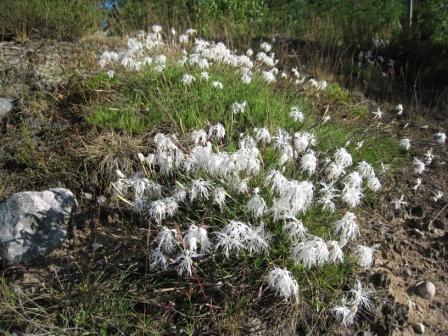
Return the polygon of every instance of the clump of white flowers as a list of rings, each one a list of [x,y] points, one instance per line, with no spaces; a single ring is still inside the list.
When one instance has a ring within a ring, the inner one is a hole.
[[[354,209],[361,204],[365,190],[378,191],[382,186],[372,166],[366,161],[354,162],[349,143],[328,153],[320,151],[315,130],[305,129],[305,116],[298,106],[285,106],[294,127],[272,129],[265,125],[256,125],[249,131],[234,126],[242,118],[251,118],[251,97],[238,97],[236,101],[225,101],[225,111],[231,119],[230,128],[227,118],[218,123],[210,117],[210,121],[194,130],[182,131],[182,135],[158,133],[153,137],[154,151],[137,155],[141,167],[136,173],[128,177],[119,170],[112,187],[116,197],[144,217],[157,233],[151,236],[150,267],[155,268],[176,270],[179,276],[191,277],[201,270],[199,266],[203,259],[236,258],[240,256],[267,256],[273,244],[286,238],[288,250],[284,259],[307,268],[321,267],[328,263],[343,263],[349,253],[357,257],[359,265],[366,268],[373,263],[373,249],[362,245],[352,248],[360,234]],[[161,26],[153,26],[151,32],[130,39],[126,50],[119,52],[104,52],[99,63],[107,71],[138,71],[144,68],[156,72],[163,72],[173,65],[183,70],[176,80],[181,92],[206,88],[207,92],[220,96],[220,89],[232,89],[232,83],[216,80],[214,69],[216,64],[233,68],[242,83],[247,84],[259,76],[266,84],[286,80],[299,85],[317,95],[329,85],[325,80],[309,79],[294,68],[291,75],[278,69],[278,62],[270,44],[263,42],[259,51],[248,50],[241,56],[222,43],[209,42],[196,37],[193,28],[180,35],[172,28],[169,40],[165,43]],[[281,267],[273,267],[267,274],[268,287],[288,302],[298,299],[299,285],[291,272]],[[335,213],[340,219],[334,223],[329,237],[319,237],[311,227],[306,213],[316,208]],[[366,293],[359,283],[341,307],[335,308],[336,314],[342,317],[344,325],[352,322],[360,305],[369,303]],[[178,56],[165,56],[168,47],[179,48]],[[379,109],[373,113],[376,119],[381,119],[383,113]],[[329,121],[327,111],[322,121]],[[351,212],[340,213],[349,207]],[[426,155],[426,163],[433,156]],[[361,141],[354,150],[361,148]]]

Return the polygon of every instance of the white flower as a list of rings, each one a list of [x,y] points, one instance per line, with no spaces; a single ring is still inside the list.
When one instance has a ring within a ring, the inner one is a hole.
[[[381,186],[381,184],[378,178],[374,177],[369,177],[367,181],[367,186],[371,191],[376,192],[380,190]]]
[[[233,251],[238,254],[240,250],[247,249],[250,254],[255,253],[265,252],[268,248],[269,235],[265,232],[263,224],[254,230],[249,224],[247,224],[235,220],[231,220],[221,231],[217,233],[218,237],[218,242],[216,246],[218,248],[222,248],[225,255],[228,258]]]
[[[431,147],[425,154],[426,161],[425,163],[426,165],[430,165],[432,162],[434,158],[435,157],[433,153],[433,149]]]
[[[177,271],[179,276],[181,276],[185,274],[191,277],[192,275],[192,270],[193,262],[191,253],[189,250],[185,250],[185,251],[177,256],[176,261],[178,264]]]
[[[221,82],[217,81],[212,81],[211,86],[212,84],[212,87],[220,89],[223,89],[223,84]]]
[[[175,237],[175,231],[171,230],[166,227],[162,227],[158,234],[156,238],[157,246],[156,250],[162,251],[168,254],[172,253],[176,242]]]
[[[209,129],[208,136],[210,139],[214,139],[219,140],[224,139],[226,133],[225,129],[223,125],[219,123],[212,125]]]
[[[186,34],[181,34],[179,37],[179,42],[183,44],[188,43],[189,39],[189,36]]]
[[[162,31],[162,27],[159,25],[153,25],[151,28],[154,33],[160,33]]]
[[[255,128],[254,130],[255,134],[255,138],[257,142],[262,142],[260,143],[266,144],[271,142],[271,137],[268,129],[266,128]]]
[[[346,186],[343,188],[342,195],[342,200],[348,205],[352,208],[357,207],[360,203],[363,195],[362,190],[358,187],[354,187]]]
[[[422,182],[421,178],[417,178],[415,181],[415,183],[413,187],[411,188],[415,191],[419,188]]]
[[[159,267],[165,270],[167,269],[168,261],[166,256],[158,249],[154,249],[152,250],[151,251],[151,262],[150,267],[153,268]]]
[[[292,252],[295,262],[303,265],[308,268],[314,266],[320,266],[327,262],[329,258],[329,252],[326,244],[320,237],[312,236],[305,241],[299,243],[293,248]]]
[[[408,202],[404,200],[404,195],[400,195],[402,196],[400,198],[396,198],[390,202],[393,204],[394,204],[395,209],[398,210],[403,206],[405,206],[409,203]]]
[[[251,50],[250,48],[246,50],[246,54],[248,57],[252,57],[254,53],[252,49]]]
[[[192,181],[192,184],[190,196],[190,201],[192,202],[199,197],[203,199],[208,200],[209,198],[209,192],[211,188],[211,182],[199,179],[198,179]]]
[[[113,70],[109,70],[106,72],[109,78],[113,78],[115,76],[115,72]]]
[[[362,183],[362,178],[360,174],[356,171],[350,173],[345,177],[344,181],[344,185],[345,187],[356,188],[360,188]]]
[[[267,207],[266,203],[262,197],[258,194],[258,190],[255,190],[254,194],[248,202],[247,204],[247,208],[248,210],[255,218],[262,217],[265,212]]]
[[[314,151],[309,149],[307,153],[303,155],[300,161],[301,169],[308,173],[310,175],[311,175],[316,171],[317,165],[317,158],[314,153]]]
[[[299,287],[296,280],[293,277],[290,271],[276,267],[270,271],[268,275],[268,283],[270,288],[274,290],[278,294],[283,297],[286,301],[292,298],[298,299],[299,291]]]
[[[195,80],[195,77],[189,74],[184,74],[181,80],[184,85],[188,85],[192,84]]]
[[[196,255],[198,243],[201,247],[201,253],[205,253],[210,250],[212,244],[211,243],[208,237],[207,230],[203,227],[199,227],[193,224],[192,224],[184,238],[184,240],[187,244],[191,253]]]
[[[335,210],[335,205],[333,201],[333,200],[338,194],[338,190],[334,187],[334,183],[327,184],[323,182],[319,182],[322,187],[320,191],[321,196],[318,201],[322,205],[324,210],[329,210],[330,212],[334,212]]]
[[[344,169],[345,168],[349,167],[352,163],[352,156],[347,151],[345,148],[340,148],[335,152],[334,156],[334,160],[336,164]]]
[[[358,260],[358,265],[362,267],[368,267],[372,266],[373,262],[373,257],[374,249],[373,247],[369,247],[362,245],[358,245],[356,249],[356,253]]]
[[[358,164],[358,171],[364,179],[365,178],[375,177],[375,173],[372,166],[368,163],[365,161],[363,161]]]
[[[374,119],[381,119],[383,115],[383,113],[378,106],[377,110],[372,112],[373,116],[374,114]]]
[[[287,144],[285,144],[280,148],[280,152],[279,165],[282,166],[286,163],[290,162],[293,160],[294,156],[294,151],[291,145]]]
[[[224,188],[220,187],[218,187],[213,190],[213,200],[221,209],[225,202],[226,194],[227,194]]]
[[[356,222],[355,223],[356,217],[352,212],[346,212],[342,219],[335,222],[335,233],[340,235],[341,245],[345,245],[348,240],[352,240],[358,237],[359,233],[359,228]]]
[[[276,80],[276,78],[272,71],[262,71],[262,77],[265,82],[270,83],[275,82]]]
[[[300,111],[298,107],[294,106],[291,109],[290,116],[294,121],[299,122],[303,122],[304,118],[304,116],[303,112]]]
[[[411,145],[410,140],[406,138],[402,138],[404,139],[401,139],[399,143],[401,147],[402,147],[406,150],[409,150]]]
[[[353,324],[355,316],[359,308],[355,305],[349,307],[345,306],[338,306],[332,309],[332,310],[336,315],[337,317],[341,319],[342,326],[346,327]]]
[[[414,167],[414,172],[417,174],[422,174],[425,170],[425,163],[419,159],[414,157],[413,163]]]
[[[434,195],[432,198],[433,201],[436,202],[444,196],[444,193],[440,190],[435,191],[437,192],[433,192],[433,196]]]
[[[331,181],[335,180],[341,176],[345,171],[343,167],[334,162],[331,162],[326,168],[326,173],[329,180]]]
[[[233,113],[235,114],[244,113],[247,107],[247,103],[248,102],[244,101],[240,103],[238,102],[233,103],[231,107]]]
[[[328,261],[331,262],[336,263],[340,263],[342,262],[344,257],[343,254],[342,250],[338,242],[336,241],[328,241],[326,242],[329,253],[329,256]]]
[[[260,47],[263,51],[268,52],[270,51],[272,47],[269,43],[265,42],[262,42],[260,45]]]
[[[313,140],[313,136],[310,134],[306,132],[295,132],[294,134],[293,141],[295,150],[299,153],[301,153],[305,152],[308,147],[312,144]]]
[[[283,186],[287,181],[287,179],[282,173],[277,170],[270,170],[267,175],[265,180],[266,184],[267,185],[271,185],[271,190],[274,191],[279,192],[283,187]]]
[[[403,106],[402,104],[398,104],[395,109],[396,109],[397,113],[398,116],[402,115],[403,111]]]
[[[206,81],[208,81],[209,77],[209,76],[208,72],[204,71],[206,72],[201,72],[200,76],[201,78],[202,79]]]
[[[166,211],[166,207],[165,203],[161,200],[156,200],[158,201],[151,202],[149,213],[152,219],[153,219],[158,223],[160,224],[167,214]]]
[[[437,132],[439,133],[435,133],[435,137],[437,142],[438,143],[442,145],[444,145],[446,141],[447,136],[446,135],[444,132]]]
[[[289,236],[292,241],[303,240],[307,231],[302,222],[298,219],[296,217],[285,215],[284,217],[283,215],[284,224],[283,229],[288,236]]]
[[[195,144],[198,145],[198,144],[205,145],[207,142],[207,134],[205,130],[201,129],[200,130],[196,130],[192,131],[191,136],[192,139]]]
[[[190,36],[191,36],[197,33],[197,30],[192,28],[190,28],[186,30],[186,34]]]
[[[286,180],[280,187],[278,191],[279,197],[274,199],[271,210],[275,220],[282,218],[286,215],[296,216],[300,213],[305,213],[312,204],[314,191],[314,186],[311,182],[305,181]]]

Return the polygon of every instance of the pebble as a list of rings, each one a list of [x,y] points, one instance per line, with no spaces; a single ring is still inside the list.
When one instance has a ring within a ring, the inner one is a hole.
[[[421,323],[414,323],[413,326],[414,332],[419,335],[421,335],[425,333],[425,326]]]
[[[427,281],[423,281],[416,285],[416,293],[422,297],[429,300],[433,299],[435,296],[436,289],[434,284],[431,282]]]
[[[2,97],[0,97],[0,118],[1,118],[11,111],[13,107],[10,99]]]

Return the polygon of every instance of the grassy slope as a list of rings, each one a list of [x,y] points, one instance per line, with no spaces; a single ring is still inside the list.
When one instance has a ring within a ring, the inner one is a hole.
[[[162,334],[174,323],[187,334],[207,324],[213,329],[225,334],[244,333],[243,326],[249,316],[258,316],[264,319],[278,321],[291,309],[272,296],[259,297],[258,293],[264,287],[263,276],[267,268],[274,264],[282,263],[292,270],[302,289],[301,313],[310,307],[312,311],[318,311],[335,301],[346,280],[356,272],[356,267],[351,259],[343,265],[327,265],[321,268],[308,270],[293,265],[286,255],[289,245],[278,226],[273,225],[269,228],[279,237],[273,244],[268,258],[244,255],[234,260],[216,260],[210,256],[199,264],[196,276],[191,279],[179,278],[173,271],[161,272],[149,272],[145,266],[147,262],[141,251],[145,251],[145,243],[137,226],[132,226],[127,215],[117,216],[111,228],[104,217],[98,217],[107,232],[97,233],[105,247],[103,251],[85,254],[75,249],[75,259],[80,263],[63,279],[53,278],[54,284],[37,296],[14,292],[5,281],[1,282],[1,298],[4,303],[3,316],[8,326],[17,325],[34,331],[58,328],[54,333],[91,332],[102,334]],[[190,130],[218,122],[222,122],[235,141],[238,134],[264,125],[274,132],[278,126],[290,130],[315,128],[321,152],[329,152],[351,141],[347,148],[352,152],[356,161],[366,159],[378,170],[381,162],[399,166],[400,153],[396,142],[378,131],[364,126],[369,123],[368,106],[355,104],[349,94],[336,86],[320,96],[308,95],[292,86],[263,85],[258,77],[249,85],[241,84],[234,72],[223,66],[210,71],[211,79],[221,81],[225,89],[219,90],[197,80],[192,87],[186,88],[180,83],[180,77],[187,72],[199,77],[198,70],[172,66],[161,75],[147,70],[135,74],[119,73],[111,80],[103,72],[88,79],[85,85],[86,91],[113,90],[107,98],[101,97],[88,106],[86,119],[89,124],[105,132],[113,130],[135,137],[158,129],[173,131],[186,135]],[[313,207],[303,219],[305,225],[313,234],[326,238],[331,238],[330,224],[338,217]],[[306,123],[300,126],[288,117],[291,105],[300,105],[306,116]],[[249,107],[246,114],[235,116],[228,111],[232,102],[247,100]],[[327,105],[336,117],[324,125],[319,122]],[[266,167],[273,166],[277,155],[265,148]],[[297,179],[304,177],[291,165],[287,170]],[[210,224],[221,221],[219,214],[205,218]],[[356,151],[353,147],[364,138],[364,146]],[[104,263],[103,258],[115,261]],[[203,212],[193,215],[201,218]],[[233,146],[228,142],[227,151]],[[337,116],[346,115],[343,119]]]

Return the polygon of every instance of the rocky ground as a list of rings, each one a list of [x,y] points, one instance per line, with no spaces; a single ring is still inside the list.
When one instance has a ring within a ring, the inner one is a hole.
[[[82,120],[75,113],[84,98],[72,94],[70,88],[75,82],[72,73],[66,69],[78,69],[78,76],[83,76],[83,68],[90,62],[95,62],[95,51],[87,51],[75,44],[58,44],[45,41],[39,42],[34,41],[26,44],[0,43],[0,96],[12,98],[12,111],[0,115],[0,198],[5,198],[15,192],[26,190],[41,190],[53,187],[67,187],[79,196],[79,210],[74,217],[74,227],[65,248],[54,252],[39,267],[9,266],[3,265],[2,274],[25,290],[38,291],[50,279],[64,286],[69,281],[76,281],[77,267],[85,259],[101,268],[111,257],[117,261],[114,267],[126,269],[125,264],[135,265],[139,260],[140,233],[137,226],[124,235],[122,231],[127,230],[122,223],[131,219],[128,214],[115,213],[97,203],[101,195],[99,186],[91,187],[92,177],[76,153],[80,137],[88,135]],[[392,137],[411,139],[411,146],[405,168],[389,177],[379,198],[364,209],[361,223],[362,233],[369,245],[377,244],[374,267],[362,276],[373,284],[378,294],[375,311],[363,314],[352,333],[359,335],[448,335],[448,219],[447,148],[435,143],[434,133],[448,128],[446,111],[427,118],[416,117],[405,112],[399,119],[390,114],[382,120],[382,125]],[[432,146],[435,157],[423,175],[421,187],[413,191],[416,176],[413,172],[412,157],[422,157]],[[396,211],[391,203],[402,195],[407,204]],[[437,189],[446,195],[437,201],[432,199]],[[75,56],[85,52],[84,64],[75,61]]]

